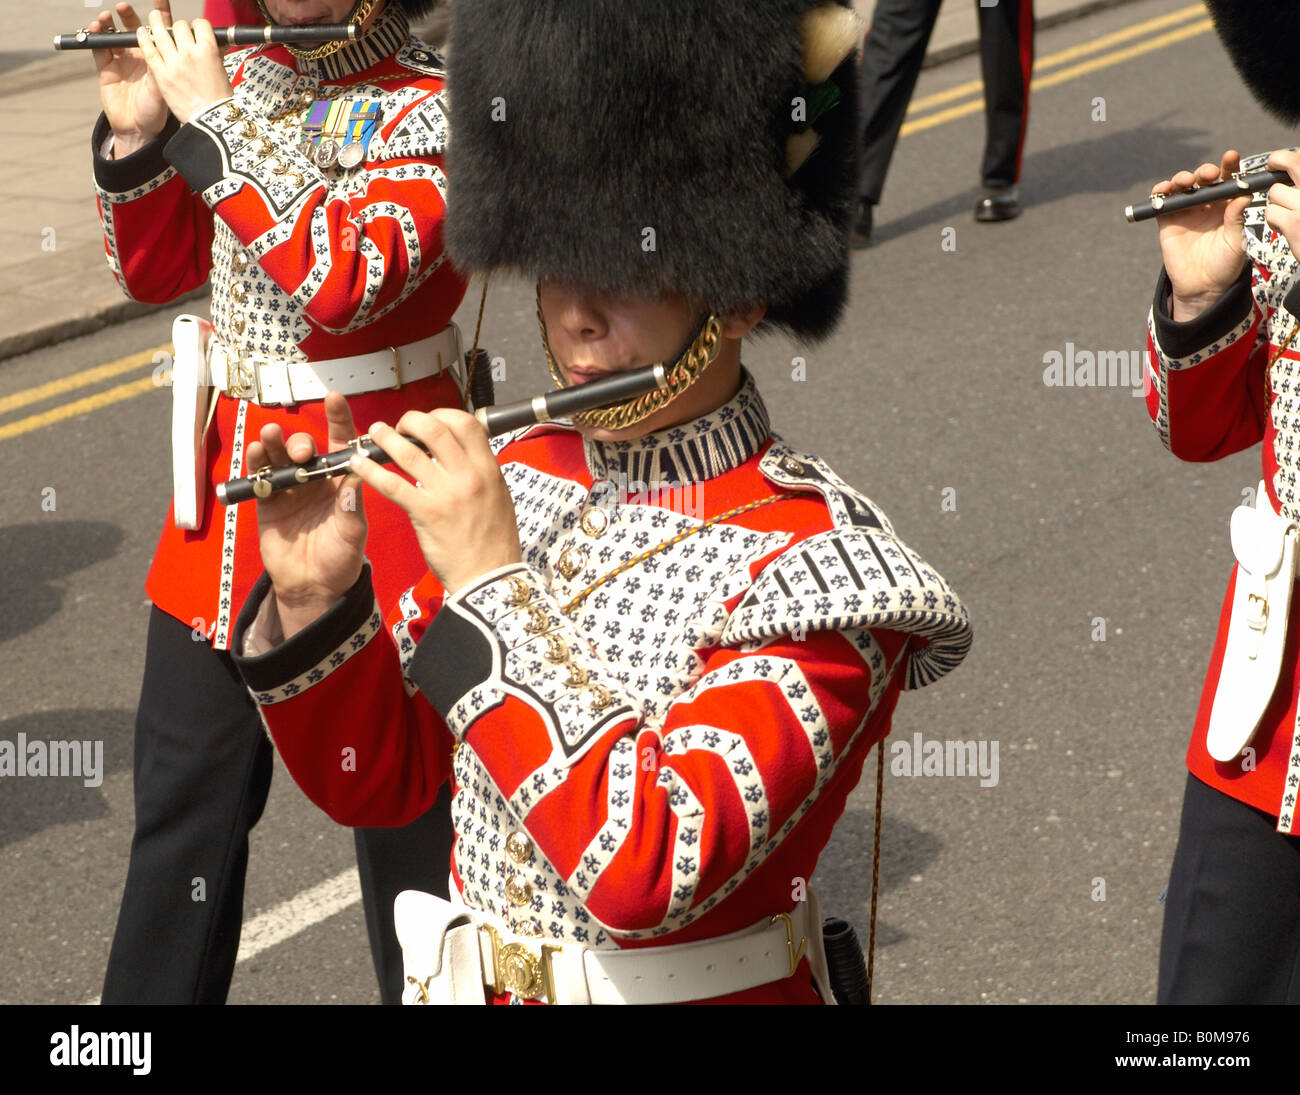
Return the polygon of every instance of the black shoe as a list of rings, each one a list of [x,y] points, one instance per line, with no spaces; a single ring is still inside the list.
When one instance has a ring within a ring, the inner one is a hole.
[[[869,244],[873,225],[873,204],[865,199],[859,199],[857,218],[853,226],[851,234],[851,245],[855,248],[865,247]]]
[[[974,219],[979,222],[994,222],[1010,220],[1019,217],[1021,210],[1018,187],[1013,185],[1008,187],[983,187],[974,209]]]

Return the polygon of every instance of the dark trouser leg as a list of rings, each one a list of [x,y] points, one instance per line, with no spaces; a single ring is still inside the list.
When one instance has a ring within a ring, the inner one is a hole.
[[[1193,1003],[1300,1003],[1300,838],[1276,833],[1276,819],[1220,792],[1189,776],[1184,800],[1179,839],[1169,881],[1160,956],[1158,1002],[1164,1004]]]
[[[874,205],[880,201],[884,181],[908,104],[913,93],[942,0],[878,0],[866,42],[858,82],[860,107],[863,130],[859,175],[858,196]]]
[[[1029,88],[1032,72],[1034,49],[1032,0],[999,0],[995,6],[978,8],[983,78],[986,108],[986,145],[981,171],[981,183],[987,187],[1007,187],[1019,182],[1029,103]]]
[[[271,783],[272,751],[255,706],[228,655],[192,638],[191,628],[154,607],[149,624],[145,672],[136,724],[134,768],[135,828],[127,876],[103,989],[103,1003],[219,1003],[225,1000],[238,949],[249,832],[261,815]]]
[[[453,837],[450,815],[450,788],[445,783],[436,802],[423,817],[400,829],[360,828],[354,830],[357,856],[367,927],[383,1004],[400,1004],[403,985],[403,961],[393,922],[393,901],[400,892],[407,889],[421,890],[444,898],[448,898],[450,861]]]

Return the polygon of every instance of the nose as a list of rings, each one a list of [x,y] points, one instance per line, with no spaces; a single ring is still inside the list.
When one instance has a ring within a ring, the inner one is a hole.
[[[579,286],[542,285],[541,290],[543,310],[549,325],[559,325],[573,341],[587,341],[602,338],[608,332],[608,321],[600,294]]]

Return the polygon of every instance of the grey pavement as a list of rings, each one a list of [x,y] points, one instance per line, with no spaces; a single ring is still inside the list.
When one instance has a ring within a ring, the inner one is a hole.
[[[0,361],[164,307],[132,302],[123,295],[107,268],[91,182],[89,135],[99,109],[95,71],[90,55],[55,54],[50,46],[53,34],[74,31],[97,11],[96,3],[39,5],[34,12],[17,0],[0,0],[0,10],[18,16],[4,23],[20,28],[0,55],[0,116],[10,164],[21,161],[24,171],[0,173],[0,205],[6,212],[0,231]],[[974,51],[979,43],[975,0],[945,0],[931,43],[926,65],[946,62]],[[1040,28],[1132,0],[1037,0],[1036,17]],[[174,0],[173,12],[190,19],[201,11],[201,0]],[[859,0],[858,8],[868,21],[874,2]]]

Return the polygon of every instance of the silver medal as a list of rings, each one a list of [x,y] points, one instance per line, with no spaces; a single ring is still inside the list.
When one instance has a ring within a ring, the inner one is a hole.
[[[360,164],[363,158],[363,150],[361,144],[355,141],[350,141],[342,146],[338,153],[337,159],[340,166],[346,169],[351,169]]]
[[[333,166],[338,158],[338,147],[334,141],[324,138],[316,148],[314,160],[317,166],[323,169]]]

